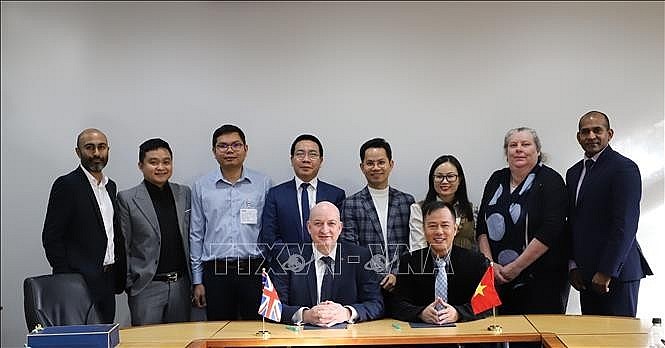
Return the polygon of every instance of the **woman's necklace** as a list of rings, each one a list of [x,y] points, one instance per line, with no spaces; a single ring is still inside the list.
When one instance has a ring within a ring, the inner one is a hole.
[[[515,190],[515,189],[519,184],[519,182],[516,182],[514,178],[511,175],[510,184],[510,190],[511,192]]]

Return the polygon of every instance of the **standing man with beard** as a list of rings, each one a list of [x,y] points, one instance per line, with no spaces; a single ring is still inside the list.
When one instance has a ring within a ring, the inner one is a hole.
[[[95,306],[104,323],[113,323],[115,315],[115,293],[119,294],[125,289],[126,265],[124,239],[116,222],[116,184],[101,172],[108,162],[109,145],[105,135],[100,129],[84,129],[78,136],[75,151],[81,162],[80,166],[70,173],[56,179],[51,189],[42,237],[43,244],[48,261],[53,269],[53,273],[80,273],[85,279]]]

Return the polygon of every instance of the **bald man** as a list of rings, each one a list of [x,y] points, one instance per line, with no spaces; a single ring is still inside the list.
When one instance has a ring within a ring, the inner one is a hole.
[[[116,223],[116,184],[101,172],[108,162],[109,147],[107,138],[103,132],[97,129],[85,129],[77,137],[75,152],[80,160],[80,166],[71,172],[56,179],[51,189],[42,237],[42,241],[48,261],[55,273],[79,273],[83,275],[98,313],[104,323],[113,323],[115,315],[115,293],[120,294],[125,289],[126,262],[123,236]]]
[[[312,243],[304,245],[301,254],[292,256],[301,256],[300,262],[288,262],[284,266],[284,272],[279,272],[275,277],[275,285],[283,306],[281,318],[283,322],[301,323],[328,327],[341,323],[351,323],[376,319],[383,315],[384,306],[377,275],[368,264],[370,260],[369,251],[365,248],[350,244],[338,244],[337,240],[342,230],[342,225],[338,208],[330,202],[322,201],[311,209],[307,227]]]

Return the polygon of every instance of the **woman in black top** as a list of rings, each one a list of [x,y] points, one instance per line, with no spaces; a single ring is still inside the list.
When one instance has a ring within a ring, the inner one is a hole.
[[[503,314],[565,313],[569,288],[567,280],[567,254],[565,250],[564,232],[567,204],[565,184],[561,176],[554,170],[542,164],[541,143],[534,129],[522,127],[508,131],[503,141],[508,167],[494,172],[485,187],[478,217],[477,232],[479,247],[482,253],[495,263],[495,278],[503,304],[498,310]]]

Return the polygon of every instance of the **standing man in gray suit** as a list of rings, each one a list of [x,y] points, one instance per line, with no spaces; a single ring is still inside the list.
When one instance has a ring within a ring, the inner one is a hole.
[[[139,185],[119,193],[119,208],[121,228],[125,237],[127,253],[127,284],[128,302],[131,314],[132,326],[140,325],[189,321],[191,309],[191,285],[188,258],[189,254],[188,237],[191,201],[191,193],[189,187],[169,182],[172,172],[172,150],[167,142],[158,138],[146,140],[139,148],[139,168],[143,174],[144,180]]]

